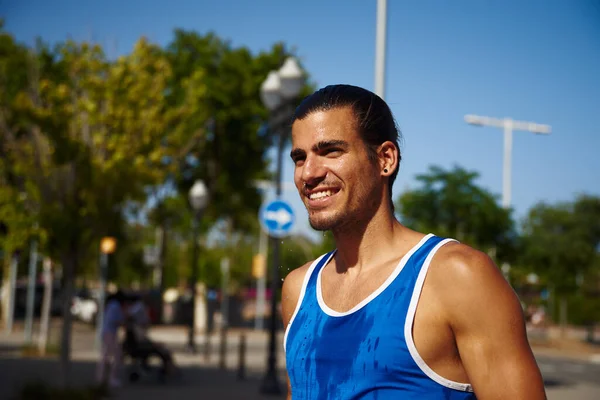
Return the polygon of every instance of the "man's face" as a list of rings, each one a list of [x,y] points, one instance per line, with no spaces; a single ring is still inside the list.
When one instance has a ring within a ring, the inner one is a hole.
[[[308,212],[310,225],[317,230],[331,230],[342,226],[349,222],[356,222],[368,216],[370,211],[381,201],[377,191],[379,179],[377,166],[369,159],[366,146],[359,135],[352,110],[348,106],[330,110],[311,113],[302,120],[296,120],[292,127],[292,148],[291,157],[295,164],[294,181],[303,202]]]

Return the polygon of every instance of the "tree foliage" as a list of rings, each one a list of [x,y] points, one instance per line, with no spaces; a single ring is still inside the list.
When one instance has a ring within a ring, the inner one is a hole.
[[[289,52],[282,43],[274,45],[270,51],[254,55],[245,47],[235,48],[212,33],[201,35],[191,31],[176,30],[174,40],[167,46],[166,51],[173,73],[169,88],[169,101],[172,107],[185,107],[185,115],[173,129],[181,144],[176,179],[179,190],[185,195],[196,179],[204,180],[209,190],[211,199],[204,218],[213,221],[223,217],[231,218],[234,229],[249,232],[256,226],[255,222],[261,198],[253,182],[268,176],[266,152],[270,139],[259,128],[268,118],[267,112],[259,99],[259,88],[269,71],[279,68]],[[201,97],[185,90],[186,83],[201,80],[205,86]]]
[[[27,84],[13,90],[10,97],[3,99],[0,117],[1,138],[0,145],[10,169],[3,169],[3,179],[10,182],[13,189],[25,194],[36,210],[36,224],[49,236],[44,252],[62,262],[64,299],[63,310],[64,315],[61,360],[67,377],[68,371],[70,332],[70,299],[78,266],[85,257],[87,250],[103,236],[117,229],[122,220],[122,211],[127,202],[144,198],[144,186],[161,180],[163,158],[168,147],[163,144],[162,138],[171,117],[163,96],[171,73],[169,64],[157,47],[142,39],[136,45],[132,53],[113,62],[108,62],[99,46],[69,41],[51,48],[40,44],[35,51],[22,51],[23,65]],[[3,76],[0,81],[7,82],[7,76]]]
[[[502,208],[493,194],[476,184],[477,172],[469,171],[457,166],[449,171],[437,166],[432,166],[426,174],[417,175],[416,179],[420,186],[401,195],[397,201],[397,206],[403,223],[409,227],[424,232],[431,232],[441,236],[452,237],[484,251],[495,249],[498,260],[511,261],[514,255],[517,238],[509,211]]]
[[[582,279],[589,276],[591,279],[586,283],[591,284],[590,290],[600,293],[599,283],[597,279],[600,268],[600,198],[586,195],[582,195],[572,202],[568,202],[552,205],[540,203],[532,208],[524,222],[523,233],[523,245],[522,262],[533,270],[549,284],[553,286],[559,294],[571,293],[584,283]]]

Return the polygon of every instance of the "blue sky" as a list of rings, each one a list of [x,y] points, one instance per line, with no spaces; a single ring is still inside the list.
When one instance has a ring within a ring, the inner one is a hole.
[[[579,193],[600,194],[600,4],[593,0],[499,1],[389,0],[386,81],[386,98],[404,135],[401,170],[394,191],[394,197],[415,185],[414,175],[425,172],[432,163],[448,168],[456,164],[481,173],[480,184],[498,195],[502,192],[503,135],[499,129],[471,127],[462,120],[466,113],[517,119],[552,125],[551,136],[539,136],[524,132],[514,132],[512,165],[512,204],[519,219],[537,202],[570,201]],[[335,83],[349,83],[373,90],[376,0],[302,1],[231,0],[207,1],[78,1],[0,0],[0,16],[5,17],[5,28],[21,41],[31,44],[37,35],[50,43],[66,39],[93,40],[105,46],[110,56],[128,52],[141,34],[162,45],[170,42],[174,27],[203,32],[213,31],[236,46],[246,46],[255,51],[268,49],[275,41],[283,41],[296,48],[301,61],[318,87]],[[298,231],[309,233],[305,211],[294,192],[284,196],[291,201],[298,214]],[[292,164],[288,160],[284,173],[284,180],[292,181]]]

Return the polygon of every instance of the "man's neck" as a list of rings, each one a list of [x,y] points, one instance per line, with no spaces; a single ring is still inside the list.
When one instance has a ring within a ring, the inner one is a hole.
[[[349,272],[353,271],[360,272],[364,267],[376,265],[381,261],[387,260],[390,256],[389,251],[395,244],[405,228],[398,222],[390,210],[378,213],[367,222],[358,221],[333,231],[335,241],[337,249],[336,256],[336,268],[341,272]]]

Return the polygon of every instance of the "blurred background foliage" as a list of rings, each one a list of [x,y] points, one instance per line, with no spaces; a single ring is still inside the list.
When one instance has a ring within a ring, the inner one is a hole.
[[[117,238],[118,248],[110,259],[109,278],[118,285],[149,287],[154,283],[152,270],[143,259],[147,246],[160,246],[164,287],[182,286],[192,274],[192,213],[186,195],[197,178],[206,182],[211,202],[201,220],[200,279],[210,287],[221,287],[220,261],[226,254],[231,260],[230,291],[254,287],[251,258],[258,251],[259,231],[257,212],[264,198],[255,181],[272,179],[267,153],[275,144],[265,125],[269,114],[259,99],[259,88],[269,71],[278,68],[293,51],[282,43],[275,43],[270,50],[255,54],[245,47],[236,47],[212,33],[202,35],[192,31],[176,30],[170,43],[161,47],[141,37],[129,54],[111,60],[99,44],[68,41],[51,46],[39,40],[33,48],[18,42],[0,26],[0,242],[5,277],[11,254],[20,249],[23,256],[19,273],[25,274],[29,242],[36,237],[42,253],[52,258],[61,267],[65,288],[97,281],[100,238],[107,235]],[[510,265],[504,274],[525,302],[545,304],[556,321],[560,301],[567,305],[569,322],[584,324],[600,319],[600,198],[583,194],[566,203],[534,205],[524,219],[516,222],[512,210],[501,208],[497,195],[477,184],[478,173],[458,166],[449,169],[433,166],[417,178],[419,186],[403,192],[395,201],[398,219],[412,229],[452,237],[487,252],[499,265]],[[300,235],[282,240],[281,276],[336,246],[328,232],[319,243]]]

